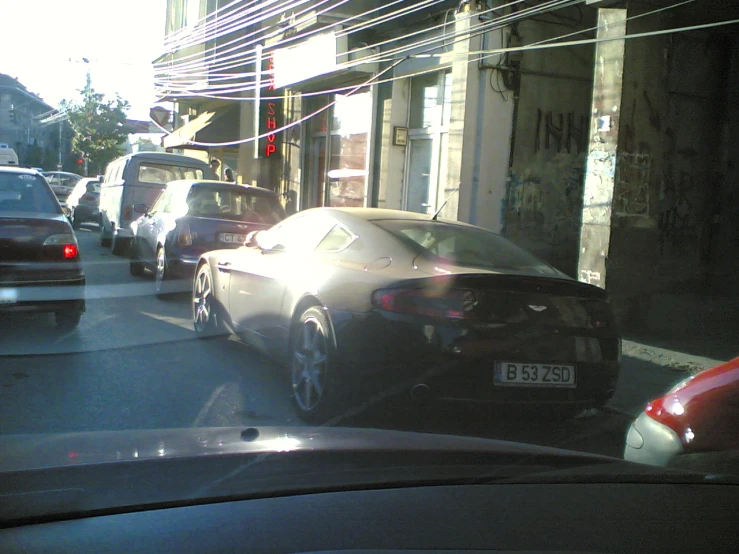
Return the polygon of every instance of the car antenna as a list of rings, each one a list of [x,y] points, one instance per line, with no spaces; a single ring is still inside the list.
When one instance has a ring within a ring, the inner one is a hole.
[[[440,213],[454,194],[459,191],[460,185],[458,185],[447,197],[442,204],[435,213],[432,218],[432,220],[437,220]]]

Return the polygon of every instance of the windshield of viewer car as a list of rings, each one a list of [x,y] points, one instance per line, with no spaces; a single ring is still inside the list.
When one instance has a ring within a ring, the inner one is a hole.
[[[6,173],[0,173],[0,211],[4,212],[13,211],[44,213],[60,213],[60,208],[42,177],[35,175]]]

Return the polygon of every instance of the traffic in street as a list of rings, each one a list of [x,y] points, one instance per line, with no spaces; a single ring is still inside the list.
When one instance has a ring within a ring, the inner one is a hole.
[[[116,256],[100,245],[98,225],[86,224],[76,231],[87,280],[87,310],[76,330],[58,331],[50,314],[1,315],[0,434],[234,426],[301,425],[290,400],[287,370],[254,351],[235,337],[198,340],[193,329],[190,293],[183,292],[161,300],[155,296],[155,279],[130,276],[128,258]],[[328,423],[332,425],[370,427],[477,436],[530,442],[618,456],[622,454],[629,416],[607,408],[568,420],[552,419],[520,410],[473,408],[448,404],[416,405],[405,390],[387,389],[362,400]],[[624,357],[622,376],[640,373],[639,360]],[[646,389],[643,404],[649,399]]]

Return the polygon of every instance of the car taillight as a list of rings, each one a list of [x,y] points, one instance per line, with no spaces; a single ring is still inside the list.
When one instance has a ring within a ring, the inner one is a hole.
[[[65,258],[69,259],[78,257],[78,248],[76,244],[65,244],[63,248],[63,253]]]
[[[421,288],[411,289],[382,289],[375,291],[372,295],[372,304],[379,309],[397,313],[412,314],[441,319],[462,320],[475,319],[474,309],[477,303],[473,290],[451,289],[441,291]]]
[[[44,246],[60,247],[61,255],[66,259],[76,259],[79,255],[78,245],[75,237],[73,234],[63,233],[49,236],[43,243]]]
[[[193,242],[192,239],[192,234],[190,228],[188,224],[183,224],[180,228],[178,233],[177,244],[180,246],[191,246]]]
[[[587,327],[591,329],[606,329],[613,330],[616,326],[613,314],[609,304],[604,302],[590,302],[586,304],[587,315],[588,313]]]
[[[86,194],[82,196],[81,200],[88,202],[94,202],[97,200],[95,196],[87,194]]]

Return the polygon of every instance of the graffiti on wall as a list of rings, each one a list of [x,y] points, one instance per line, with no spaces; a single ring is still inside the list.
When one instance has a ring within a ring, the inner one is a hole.
[[[672,166],[668,166],[663,175],[662,190],[662,197],[658,218],[658,223],[660,246],[660,253],[664,253],[665,245],[669,244],[675,250],[682,250],[695,239],[697,231],[696,211],[693,200],[695,192],[695,180],[691,173],[685,171],[675,172]]]
[[[585,115],[578,116],[573,112],[556,114],[551,111],[544,113],[541,109],[537,109],[537,114],[534,149],[536,153],[542,150],[542,134],[543,136],[543,150],[568,153],[578,153],[583,152],[587,143],[588,119]]]
[[[630,216],[649,215],[649,183],[651,160],[650,154],[637,154],[624,152],[618,155],[616,167],[616,189],[613,202],[614,211],[617,215]]]
[[[550,160],[528,169],[523,173],[511,171],[508,183],[508,197],[506,205],[509,213],[509,230],[512,225],[518,231],[525,231],[529,238],[551,245],[561,245],[576,239],[579,231],[582,203],[582,195],[584,168],[584,160],[582,156],[559,154]]]

